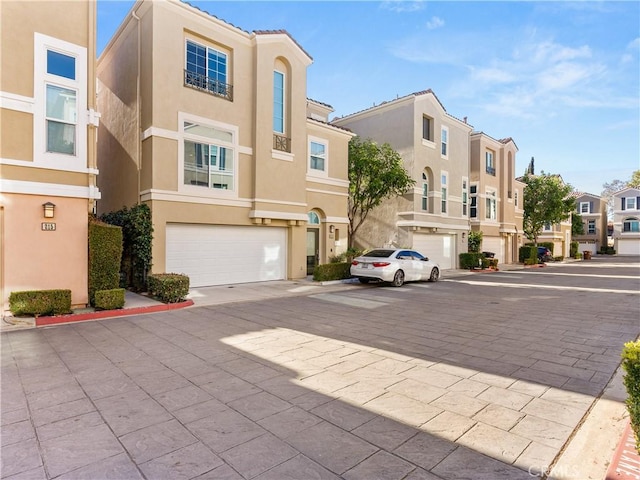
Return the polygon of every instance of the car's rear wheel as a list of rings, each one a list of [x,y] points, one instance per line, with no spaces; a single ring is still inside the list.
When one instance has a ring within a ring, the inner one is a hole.
[[[360,283],[364,284],[368,284],[370,281],[370,279],[368,278],[360,278],[358,279]]]
[[[439,272],[438,268],[434,267],[431,272],[429,279],[430,282],[437,282],[439,278]]]
[[[399,287],[403,285],[405,276],[403,271],[402,270],[398,270],[395,274],[393,279],[392,284],[395,287]]]

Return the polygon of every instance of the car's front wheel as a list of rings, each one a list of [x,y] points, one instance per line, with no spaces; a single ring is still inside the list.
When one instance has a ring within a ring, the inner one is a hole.
[[[403,285],[404,284],[404,280],[405,278],[404,273],[402,270],[398,270],[395,274],[393,279],[392,284],[395,287],[399,287]]]
[[[430,282],[437,282],[439,278],[439,272],[438,268],[434,267],[431,272],[429,279]]]

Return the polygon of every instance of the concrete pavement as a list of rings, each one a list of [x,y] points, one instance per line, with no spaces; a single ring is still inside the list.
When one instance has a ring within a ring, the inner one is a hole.
[[[164,313],[2,333],[2,478],[231,478],[462,479],[516,479],[553,471],[557,478],[585,478],[583,450],[578,446],[580,433],[598,407],[597,400],[615,372],[622,343],[638,336],[638,295],[614,291],[638,291],[638,265],[607,266],[613,258],[596,259],[589,264],[554,265],[534,273],[525,270],[451,276],[437,284],[411,284],[399,289],[368,285],[333,285],[319,287],[300,282],[259,290],[265,297],[251,303],[238,289],[213,287],[191,308]]]

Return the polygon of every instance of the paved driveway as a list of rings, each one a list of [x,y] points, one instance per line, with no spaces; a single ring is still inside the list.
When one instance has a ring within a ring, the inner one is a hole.
[[[459,276],[434,284],[411,284],[399,289],[368,285],[310,295],[187,309],[159,314],[2,333],[2,478],[113,479],[367,479],[528,479],[551,464],[618,366],[622,344],[640,334],[640,265],[637,260],[613,257],[541,269]]]

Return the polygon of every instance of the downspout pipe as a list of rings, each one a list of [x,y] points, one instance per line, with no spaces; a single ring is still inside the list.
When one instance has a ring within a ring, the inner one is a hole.
[[[136,132],[137,166],[137,194],[138,198],[137,203],[141,204],[141,162],[142,158],[141,135],[140,128],[141,130],[141,34],[140,17],[137,17],[136,10],[132,10],[131,15],[137,22],[137,67],[136,90]]]

